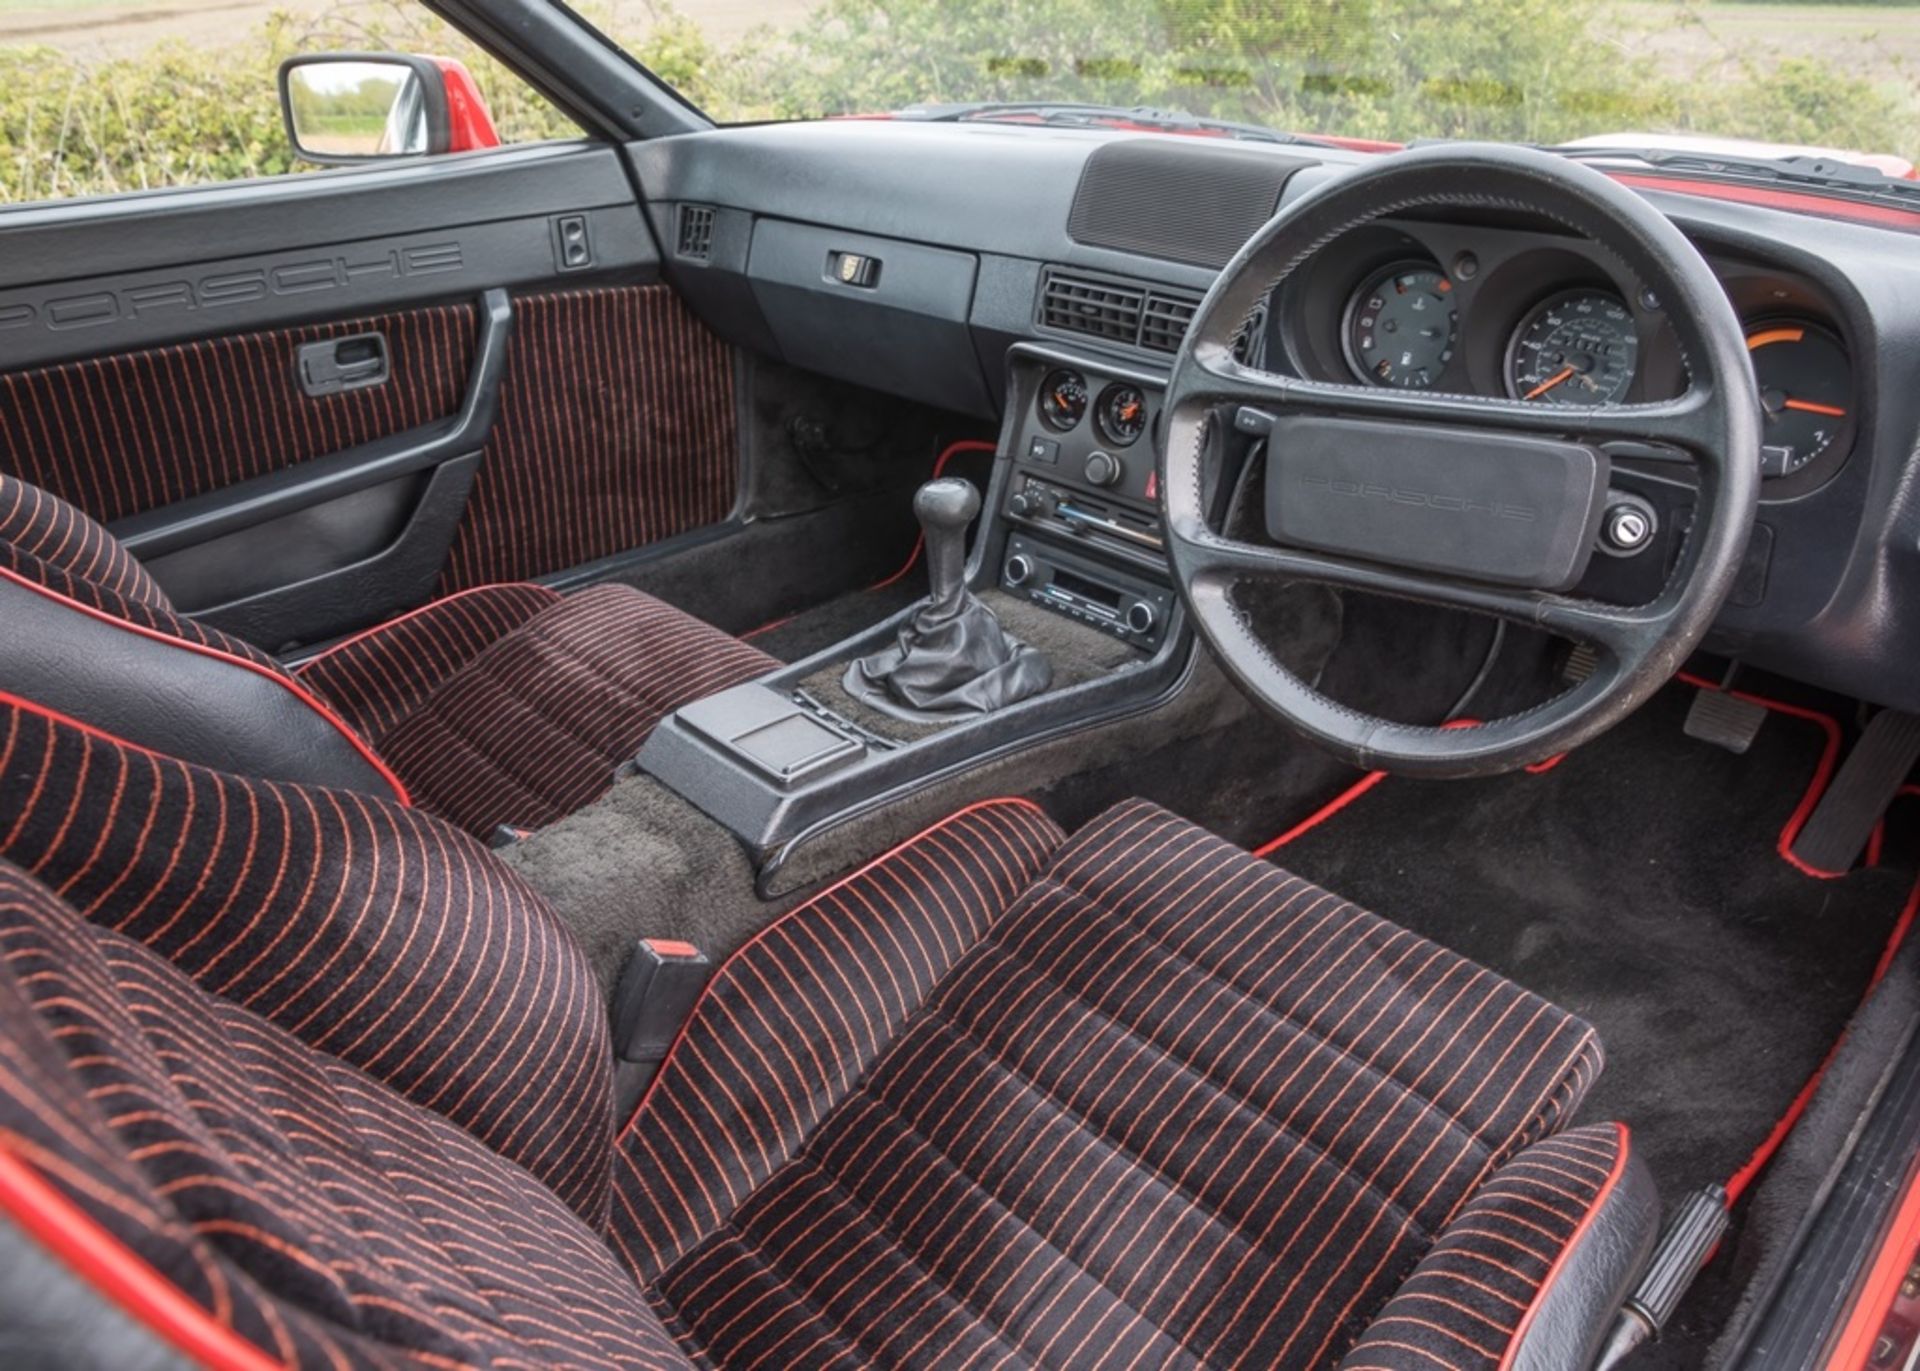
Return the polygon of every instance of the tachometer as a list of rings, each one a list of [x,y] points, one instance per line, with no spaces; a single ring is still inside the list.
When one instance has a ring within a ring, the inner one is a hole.
[[[1048,374],[1043,380],[1039,396],[1039,412],[1044,422],[1056,431],[1067,432],[1076,427],[1084,416],[1089,404],[1089,391],[1084,377],[1070,370],[1060,369]]]
[[[1433,386],[1452,357],[1457,333],[1457,312],[1452,301],[1453,282],[1438,267],[1416,263],[1398,263],[1369,278],[1350,300],[1346,311],[1342,340],[1349,364],[1360,379],[1382,386],[1423,389]]]
[[[1777,477],[1798,471],[1830,449],[1848,428],[1852,393],[1852,375],[1848,356],[1837,338],[1820,327],[1796,320],[1783,320],[1754,326],[1746,338],[1762,402],[1764,421],[1761,456],[1762,474]]]
[[[1622,401],[1634,377],[1639,344],[1633,315],[1615,294],[1584,288],[1548,298],[1525,317],[1509,343],[1506,368],[1508,392],[1516,398],[1568,406],[1595,406]]]
[[[1096,419],[1102,435],[1115,447],[1126,447],[1137,441],[1144,431],[1147,423],[1147,403],[1143,393],[1136,385],[1117,383],[1106,388],[1101,394],[1096,411]]]

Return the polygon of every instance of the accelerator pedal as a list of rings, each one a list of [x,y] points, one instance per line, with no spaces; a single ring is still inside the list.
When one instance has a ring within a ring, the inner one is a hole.
[[[1885,708],[1874,715],[1792,844],[1793,857],[1814,871],[1838,873],[1848,871],[1866,846],[1873,829],[1920,757],[1920,715]]]
[[[1711,1185],[1689,1195],[1672,1216],[1657,1243],[1638,1286],[1626,1302],[1611,1335],[1598,1360],[1597,1371],[1605,1371],[1617,1365],[1642,1344],[1657,1339],[1668,1324],[1689,1287],[1723,1240],[1730,1226],[1726,1190]]]
[[[1720,747],[1739,756],[1747,753],[1767,716],[1765,707],[1737,697],[1725,690],[1703,688],[1696,691],[1684,725],[1686,736]]]

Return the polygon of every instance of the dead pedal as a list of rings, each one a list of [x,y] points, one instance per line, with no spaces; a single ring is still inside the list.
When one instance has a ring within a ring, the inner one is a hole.
[[[1766,707],[1737,697],[1724,690],[1703,688],[1696,691],[1684,725],[1685,736],[1714,745],[1742,756],[1748,751],[1767,716]]]
[[[1801,864],[1820,872],[1847,872],[1864,849],[1875,826],[1920,757],[1920,715],[1885,708],[1873,716],[1792,844],[1792,854]]]

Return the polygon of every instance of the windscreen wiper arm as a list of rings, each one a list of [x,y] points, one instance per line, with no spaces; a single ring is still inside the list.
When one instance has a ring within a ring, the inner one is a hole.
[[[911,106],[893,113],[895,119],[935,122],[1031,122],[1057,126],[1098,128],[1116,122],[1172,132],[1216,134],[1244,141],[1322,146],[1332,145],[1313,137],[1255,124],[1206,118],[1183,111],[1141,106],[1124,106],[1061,102],[976,102]]]
[[[1889,177],[1877,169],[1838,159],[1804,154],[1778,158],[1757,157],[1675,149],[1577,145],[1573,146],[1547,146],[1543,150],[1577,160],[1621,161],[1630,159],[1654,168],[1696,175],[1729,177],[1908,200],[1920,199],[1920,184]]]

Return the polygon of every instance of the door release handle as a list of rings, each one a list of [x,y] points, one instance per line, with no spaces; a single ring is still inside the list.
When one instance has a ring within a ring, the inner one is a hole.
[[[390,377],[390,367],[387,341],[382,333],[372,332],[305,344],[297,350],[297,371],[303,391],[311,398],[382,384]]]

